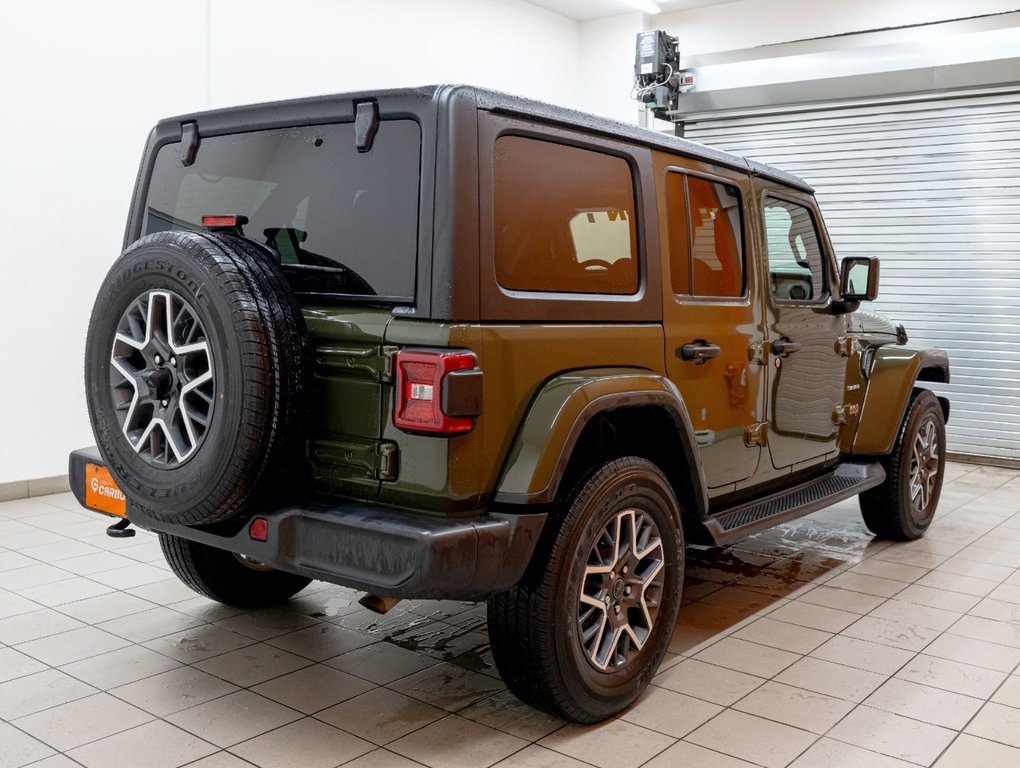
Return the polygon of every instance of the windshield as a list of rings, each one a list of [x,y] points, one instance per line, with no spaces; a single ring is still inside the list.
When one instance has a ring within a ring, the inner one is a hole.
[[[396,302],[414,300],[417,242],[421,135],[419,125],[411,120],[381,121],[370,152],[357,152],[353,123],[277,129],[203,138],[193,166],[184,167],[180,161],[180,143],[164,145],[158,152],[148,191],[143,229],[144,234],[171,229],[200,230],[202,215],[238,215],[247,217],[243,235],[269,246],[278,254],[285,273],[297,293],[366,296]]]

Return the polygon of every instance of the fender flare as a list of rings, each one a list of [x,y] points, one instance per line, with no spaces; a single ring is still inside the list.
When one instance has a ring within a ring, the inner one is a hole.
[[[651,406],[660,408],[670,416],[676,427],[692,482],[697,515],[703,518],[708,508],[707,488],[690,419],[680,392],[668,378],[649,371],[605,368],[580,370],[552,377],[537,393],[511,446],[493,498],[497,503],[520,504],[541,504],[553,501],[577,442],[586,425],[599,414],[622,409]]]
[[[852,453],[858,455],[888,455],[891,451],[910,402],[913,389],[918,380],[949,383],[949,361],[946,352],[936,349],[912,349],[908,347],[888,345],[876,348],[867,378],[868,385],[854,438]],[[949,402],[944,398],[938,398],[948,421]]]

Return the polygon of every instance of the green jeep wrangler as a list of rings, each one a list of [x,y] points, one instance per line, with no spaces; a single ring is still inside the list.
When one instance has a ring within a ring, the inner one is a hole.
[[[149,136],[132,200],[122,255],[105,277],[90,322],[84,370],[96,446],[70,455],[70,479],[82,505],[122,517],[113,534],[132,524],[158,533],[170,567],[193,590],[225,603],[256,608],[284,601],[315,579],[362,589],[381,610],[400,598],[487,600],[491,650],[508,687],[525,702],[577,721],[596,722],[628,706],[648,684],[667,648],[680,607],[686,542],[720,546],[857,494],[866,524],[878,536],[909,540],[923,535],[936,510],[943,474],[948,403],[921,385],[950,379],[944,352],[910,348],[904,330],[857,308],[877,296],[879,261],[867,258],[836,260],[811,188],[791,174],[687,141],[498,93],[459,85],[349,94],[219,110],[162,120]]]

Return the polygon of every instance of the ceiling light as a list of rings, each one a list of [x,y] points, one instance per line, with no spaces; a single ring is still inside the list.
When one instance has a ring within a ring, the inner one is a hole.
[[[661,10],[659,5],[651,0],[623,0],[623,2],[630,6],[649,14],[658,14]]]

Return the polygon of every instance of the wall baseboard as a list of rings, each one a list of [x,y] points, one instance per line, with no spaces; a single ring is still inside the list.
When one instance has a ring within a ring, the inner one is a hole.
[[[9,501],[39,496],[68,492],[70,488],[67,474],[48,477],[31,479],[4,483],[0,483],[0,502]]]

